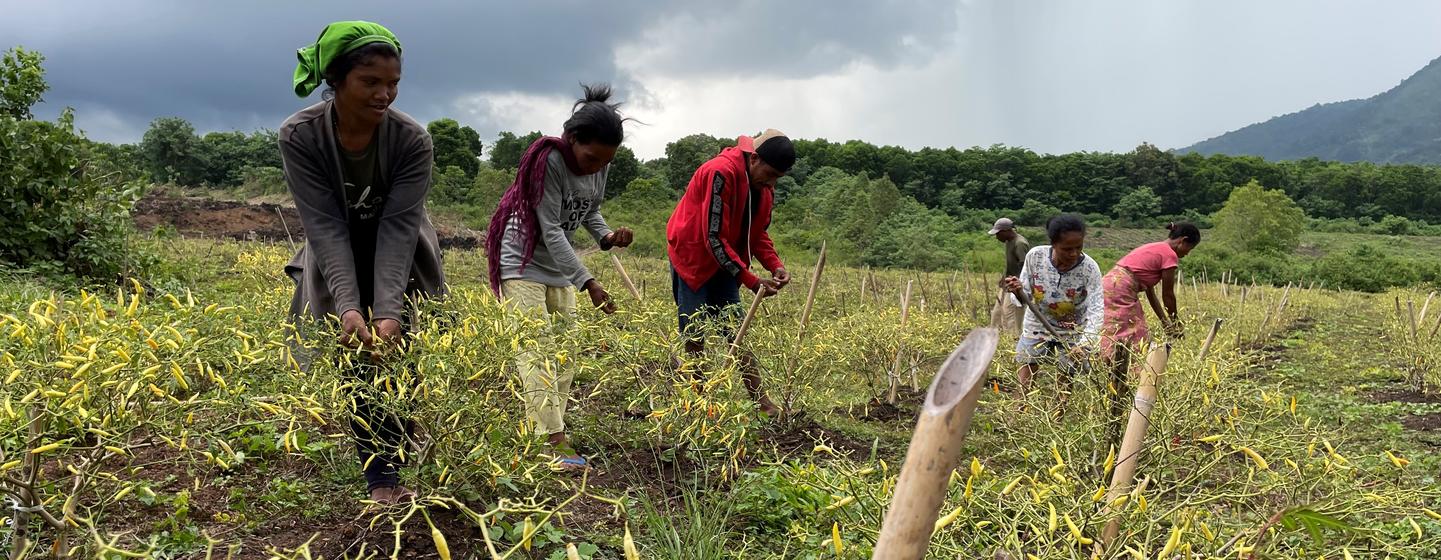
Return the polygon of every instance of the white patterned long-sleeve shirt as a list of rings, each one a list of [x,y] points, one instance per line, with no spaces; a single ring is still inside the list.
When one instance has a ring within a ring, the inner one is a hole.
[[[1065,271],[1057,270],[1051,258],[1051,245],[1033,247],[1026,256],[1020,278],[1024,292],[1028,293],[1047,317],[1044,317],[1063,338],[1062,342],[1094,348],[1099,341],[1104,312],[1102,274],[1098,265],[1091,257],[1083,254],[1080,262]],[[1052,338],[1035,314],[1027,309],[1023,323],[1023,336],[1047,341]]]

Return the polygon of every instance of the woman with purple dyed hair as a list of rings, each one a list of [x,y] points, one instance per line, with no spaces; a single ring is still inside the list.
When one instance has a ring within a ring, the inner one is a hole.
[[[566,439],[564,415],[574,371],[547,361],[549,353],[535,350],[548,345],[556,329],[562,329],[574,312],[576,288],[587,292],[593,304],[610,314],[615,310],[608,293],[587,269],[573,248],[574,232],[583,226],[603,250],[630,245],[634,235],[628,228],[610,229],[598,209],[604,199],[608,167],[623,139],[623,122],[616,105],[608,102],[612,92],[608,85],[583,86],[585,97],[577,101],[560,137],[540,137],[529,147],[519,162],[516,179],[503,196],[488,228],[487,246],[489,280],[494,293],[517,311],[544,324],[535,345],[517,359],[527,414],[537,431],[546,437],[554,452],[553,466],[559,469],[584,470],[589,466]]]

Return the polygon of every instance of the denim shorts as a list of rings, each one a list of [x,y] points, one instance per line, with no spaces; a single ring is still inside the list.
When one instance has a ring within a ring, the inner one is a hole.
[[[1020,364],[1038,365],[1043,362],[1056,364],[1057,368],[1066,373],[1084,373],[1089,371],[1090,360],[1076,361],[1068,352],[1071,345],[1063,342],[1022,336],[1018,341],[1016,347],[1016,362]]]
[[[698,341],[704,339],[706,327],[712,328],[729,340],[740,315],[740,283],[736,278],[723,271],[718,271],[698,289],[692,290],[672,268],[673,297],[678,309],[678,325],[680,334],[689,340]]]

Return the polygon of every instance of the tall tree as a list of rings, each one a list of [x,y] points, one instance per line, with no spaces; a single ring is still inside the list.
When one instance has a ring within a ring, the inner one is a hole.
[[[1218,244],[1239,252],[1249,252],[1265,254],[1288,254],[1298,246],[1300,233],[1305,228],[1305,214],[1298,205],[1279,189],[1264,189],[1257,181],[1252,181],[1233,190],[1224,206],[1215,216],[1214,235]]]
[[[42,100],[43,93],[48,89],[42,65],[44,58],[39,52],[26,50],[22,47],[15,47],[5,52],[4,56],[0,58],[0,115],[8,116],[17,120],[27,120],[32,118],[31,107]]]
[[[624,193],[631,182],[641,175],[641,164],[631,149],[625,146],[620,146],[617,150],[615,156],[610,165],[608,172],[605,199],[612,199]]]
[[[666,183],[677,191],[684,191],[697,168],[705,162],[719,154],[723,149],[734,145],[734,140],[726,140],[705,134],[692,134],[670,143],[665,147],[666,161]]]
[[[489,160],[492,167],[496,169],[516,169],[526,149],[543,135],[537,130],[519,137],[508,131],[503,131],[499,134],[490,151],[490,156]]]
[[[169,182],[185,185],[198,185],[204,182],[205,174],[203,155],[204,149],[191,123],[181,117],[162,117],[154,120],[141,139],[141,150],[149,173],[153,180],[164,183]]]
[[[427,129],[432,138],[434,149],[434,165],[439,171],[454,166],[460,169],[468,180],[474,177],[479,167],[479,158],[481,151],[481,144],[478,133],[470,127],[461,125],[453,119],[443,118],[428,123]]]

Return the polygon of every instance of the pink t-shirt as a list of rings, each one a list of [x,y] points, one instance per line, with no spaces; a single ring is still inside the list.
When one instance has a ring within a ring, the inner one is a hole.
[[[1178,267],[1179,259],[1174,250],[1166,240],[1143,245],[1135,249],[1120,260],[1116,264],[1129,270],[1141,284],[1143,288],[1151,288],[1160,282],[1162,271]]]

